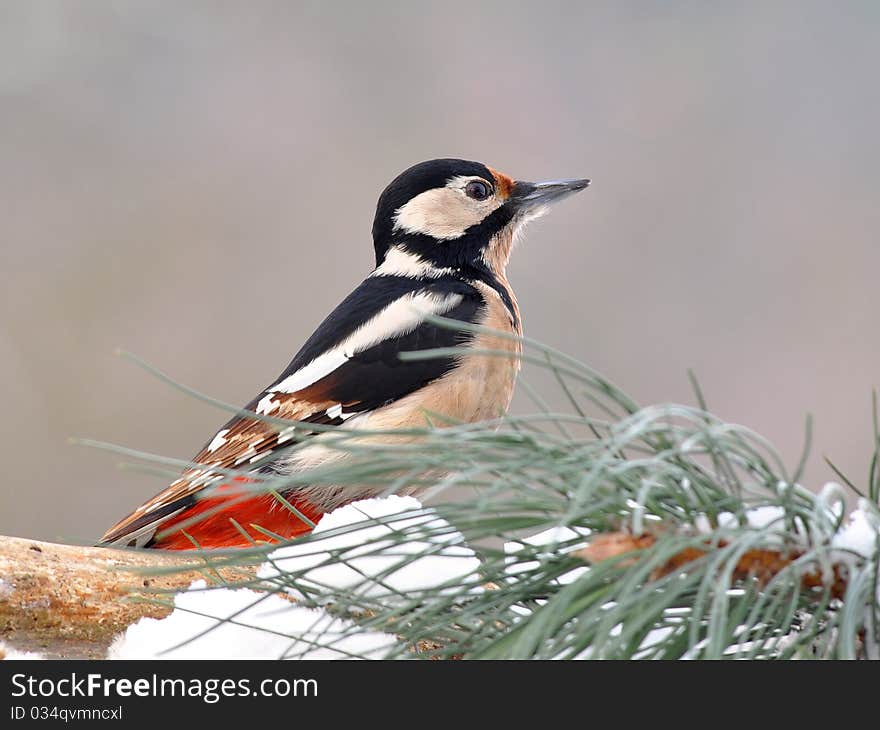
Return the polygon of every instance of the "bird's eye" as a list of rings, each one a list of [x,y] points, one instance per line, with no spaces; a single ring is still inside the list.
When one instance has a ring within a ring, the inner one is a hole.
[[[475,180],[467,183],[465,190],[466,194],[473,199],[480,201],[484,200],[489,197],[491,190],[490,186],[486,182],[479,180]]]

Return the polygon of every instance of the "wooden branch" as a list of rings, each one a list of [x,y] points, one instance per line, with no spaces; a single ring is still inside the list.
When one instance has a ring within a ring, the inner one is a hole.
[[[157,598],[157,592],[170,589],[183,589],[196,579],[216,580],[219,574],[213,568],[207,571],[204,561],[195,555],[142,550],[134,551],[52,544],[26,539],[0,536],[0,639],[17,649],[39,652],[49,657],[66,658],[102,658],[115,635],[142,617],[160,618],[170,613],[169,607],[137,598]],[[240,580],[248,575],[244,569],[220,572],[226,580]],[[180,571],[158,574],[149,571],[179,566]]]
[[[650,533],[634,536],[624,532],[598,533],[587,546],[572,553],[590,564],[628,554],[634,555],[622,561],[621,566],[635,563],[637,552],[651,548],[656,543],[656,537]],[[733,570],[733,577],[739,580],[755,579],[762,587],[804,554],[799,550],[751,549],[744,552],[739,558]],[[801,584],[804,590],[821,590],[828,588],[833,598],[842,599],[847,591],[846,568],[835,562],[832,566],[832,580],[828,582],[818,568],[806,571],[801,576]],[[708,547],[704,549],[692,547],[684,549],[672,557],[651,576],[654,580],[669,574],[686,568],[688,564],[706,556],[708,552]],[[727,543],[722,540],[717,547],[724,547]]]

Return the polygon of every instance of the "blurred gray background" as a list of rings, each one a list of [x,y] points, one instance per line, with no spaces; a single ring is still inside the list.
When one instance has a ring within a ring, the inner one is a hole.
[[[827,453],[856,478],[864,479],[871,449],[870,393],[880,380],[877,320],[880,130],[880,3],[702,3],[695,2],[477,3],[130,2],[7,0],[0,2],[0,380],[4,410],[0,431],[5,474],[0,487],[0,533],[89,543],[115,520],[165,485],[159,478],[117,471],[118,457],[67,444],[71,434],[189,459],[227,416],[174,390],[112,354],[117,346],[131,350],[189,385],[229,402],[243,404],[279,372],[317,323],[372,267],[370,224],[377,194],[394,175],[414,162],[443,155],[478,159],[522,179],[590,176],[595,185],[532,227],[509,272],[522,305],[526,332],[599,368],[642,402],[692,400],[685,369],[696,369],[714,411],[771,437],[790,464],[798,458],[806,412],[816,416],[815,449],[806,481],[815,487],[831,476],[819,457]],[[518,395],[517,411],[531,407]]]

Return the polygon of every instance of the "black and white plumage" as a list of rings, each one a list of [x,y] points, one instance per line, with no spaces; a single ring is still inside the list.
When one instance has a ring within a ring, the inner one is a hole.
[[[455,421],[475,422],[504,414],[512,395],[518,365],[519,343],[514,339],[441,327],[429,319],[438,316],[520,335],[520,311],[504,272],[515,237],[523,223],[541,213],[548,203],[587,187],[587,180],[528,183],[516,181],[482,164],[450,158],[420,163],[398,176],[380,196],[373,227],[376,268],[320,325],[280,375],[244,408],[274,418],[375,430],[426,426],[426,412],[440,413]],[[285,447],[303,438],[303,428],[283,428],[247,417],[235,417],[223,426],[192,460],[205,468],[187,470],[177,481],[108,530],[101,543],[174,549],[244,546],[265,536],[249,526],[255,524],[287,538],[309,530],[270,496],[243,495],[211,468],[293,472],[346,456],[320,446],[320,436],[310,436],[315,445],[293,451]],[[283,495],[310,518],[364,495],[364,491],[314,487],[293,488]],[[401,360],[400,353],[448,347],[463,348],[460,355],[419,360]],[[468,353],[488,349],[508,351],[509,358]]]

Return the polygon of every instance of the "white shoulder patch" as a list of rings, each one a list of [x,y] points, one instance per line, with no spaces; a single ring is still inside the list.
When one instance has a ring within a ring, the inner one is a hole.
[[[345,363],[348,359],[340,346],[319,356],[299,370],[275,385],[266,392],[270,394],[276,392],[292,393],[306,388],[332,372]]]
[[[387,306],[334,348],[320,355],[300,369],[269,388],[257,408],[258,413],[270,412],[273,404],[272,393],[293,393],[306,388],[325,377],[350,360],[354,355],[380,343],[412,332],[429,316],[443,315],[460,303],[463,297],[459,294],[444,295],[425,292],[418,292],[398,298]]]

